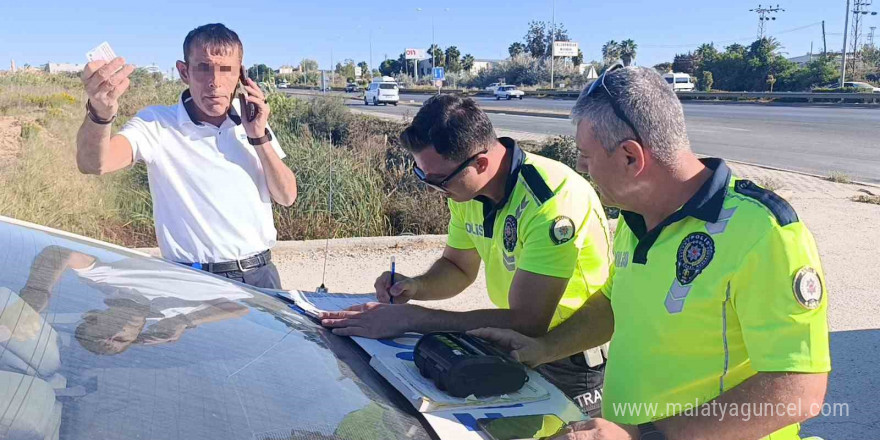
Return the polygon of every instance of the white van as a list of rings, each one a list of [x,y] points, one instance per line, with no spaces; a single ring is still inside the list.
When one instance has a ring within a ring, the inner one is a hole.
[[[364,104],[367,105],[371,103],[377,106],[381,103],[386,105],[390,103],[397,106],[399,99],[399,87],[394,78],[385,76],[380,78],[374,78],[369,86],[366,90],[364,96]]]
[[[694,82],[692,81],[692,77],[686,73],[668,73],[663,75],[663,77],[667,83],[671,85],[674,91],[693,91],[695,88]]]

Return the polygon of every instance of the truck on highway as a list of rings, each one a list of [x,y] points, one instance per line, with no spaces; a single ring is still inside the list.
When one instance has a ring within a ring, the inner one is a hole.
[[[674,91],[693,91],[695,88],[693,77],[686,73],[667,73],[663,75],[663,77],[667,83],[671,85]]]

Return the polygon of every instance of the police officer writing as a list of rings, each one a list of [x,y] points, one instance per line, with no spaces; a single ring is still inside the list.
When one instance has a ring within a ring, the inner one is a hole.
[[[818,414],[825,394],[830,363],[824,278],[813,237],[787,202],[769,190],[734,176],[722,159],[699,159],[690,151],[681,104],[664,80],[653,69],[613,66],[581,94],[571,114],[577,124],[578,170],[589,172],[605,201],[622,209],[622,219],[614,236],[614,261],[607,283],[573,317],[538,339],[507,329],[480,329],[471,333],[512,349],[513,356],[532,366],[610,341],[602,418],[576,423],[560,439],[799,439],[799,423]]]
[[[471,100],[442,94],[428,100],[401,136],[402,145],[412,153],[415,163],[414,172],[419,179],[447,196],[450,215],[448,242],[443,254],[425,274],[413,277],[396,274],[392,285],[390,271],[380,275],[375,283],[378,302],[353,310],[324,314],[322,323],[338,334],[378,338],[398,335],[406,331],[427,332],[437,330],[463,331],[491,325],[513,329],[536,337],[570,317],[606,281],[610,255],[610,244],[606,216],[595,192],[585,179],[561,163],[522,151],[512,138],[497,138],[488,116]],[[602,351],[596,348],[585,353],[569,353],[538,369],[551,381],[573,398],[584,411],[598,414],[604,366]],[[454,312],[430,309],[406,303],[411,300],[440,300],[455,297],[476,280],[482,261],[485,265],[488,294],[497,309]]]

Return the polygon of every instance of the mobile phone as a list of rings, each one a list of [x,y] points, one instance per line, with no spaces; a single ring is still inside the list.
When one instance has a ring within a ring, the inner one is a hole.
[[[493,440],[501,440],[548,439],[560,433],[567,424],[557,416],[552,414],[545,414],[543,415],[531,415],[507,417],[490,419],[486,418],[477,420],[478,427]]]
[[[240,76],[238,86],[238,94],[240,102],[240,107],[244,118],[249,122],[254,120],[256,116],[256,107],[254,104],[247,101],[248,94],[244,85],[247,84],[247,72],[243,64],[240,68]]]

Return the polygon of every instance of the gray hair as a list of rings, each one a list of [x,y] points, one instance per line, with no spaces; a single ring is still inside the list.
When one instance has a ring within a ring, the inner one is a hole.
[[[653,157],[665,165],[671,165],[674,161],[677,152],[690,149],[681,103],[670,86],[654,69],[639,67],[625,67],[609,73],[605,78],[605,84],[613,97],[603,90],[595,90],[591,96],[586,96],[589,86],[583,90],[571,112],[571,117],[575,125],[586,119],[590,121],[596,137],[608,153],[612,153],[623,141],[638,138],[630,127],[616,115],[610,103],[611,98],[631,122]]]

